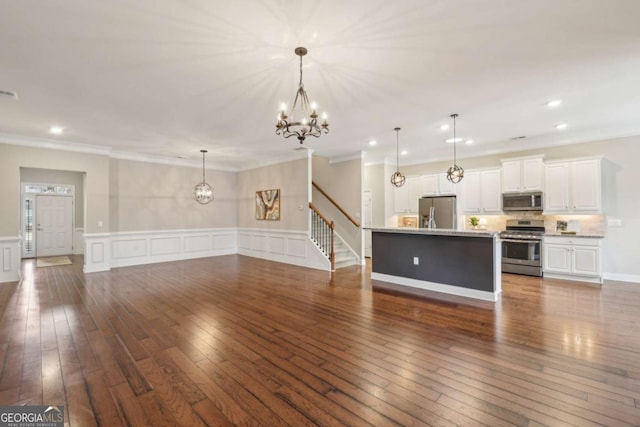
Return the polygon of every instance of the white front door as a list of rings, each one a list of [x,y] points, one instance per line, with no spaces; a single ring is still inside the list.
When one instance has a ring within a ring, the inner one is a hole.
[[[36,195],[36,257],[63,255],[72,254],[72,213],[73,205],[71,196],[58,196]]]

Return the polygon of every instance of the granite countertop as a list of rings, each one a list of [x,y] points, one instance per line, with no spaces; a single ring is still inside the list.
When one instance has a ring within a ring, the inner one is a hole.
[[[544,236],[549,237],[553,237],[574,238],[603,238],[606,236],[599,234],[580,233],[572,234],[562,234],[559,232],[545,232]]]
[[[444,229],[413,228],[407,227],[385,227],[381,228],[375,227],[367,227],[364,228],[376,232],[401,233],[412,234],[437,235],[465,236],[466,237],[487,237],[489,238],[498,237],[499,232],[495,231],[481,230],[466,230]]]

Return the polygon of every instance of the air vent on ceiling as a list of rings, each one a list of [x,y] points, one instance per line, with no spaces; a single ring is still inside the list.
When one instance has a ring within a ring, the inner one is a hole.
[[[511,138],[511,140],[521,140],[526,138],[526,136],[519,136]]]
[[[304,151],[308,150],[308,148],[304,146],[299,146],[295,148],[292,150],[297,151],[301,151],[306,150]]]
[[[16,92],[1,90],[0,91],[0,97],[10,97],[16,100],[18,100],[18,96]]]

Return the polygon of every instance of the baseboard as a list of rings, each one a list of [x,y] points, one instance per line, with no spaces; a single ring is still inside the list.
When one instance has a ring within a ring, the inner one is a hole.
[[[589,276],[569,275],[553,273],[543,272],[543,276],[544,278],[565,280],[570,281],[582,282],[596,284],[602,284],[602,278],[600,277]]]
[[[16,282],[20,281],[21,275],[21,237],[0,237],[0,283]]]
[[[427,290],[459,296],[483,300],[485,301],[496,302],[498,299],[500,291],[495,292],[482,291],[473,289],[463,288],[455,286],[432,282],[378,273],[372,272],[371,275],[371,280],[378,280],[405,286]]]
[[[603,279],[606,280],[619,281],[636,283],[640,283],[640,275],[634,275],[614,273],[603,273]]]

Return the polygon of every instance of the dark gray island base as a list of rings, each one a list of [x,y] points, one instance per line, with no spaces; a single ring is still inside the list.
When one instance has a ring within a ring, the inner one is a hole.
[[[439,292],[490,301],[496,301],[501,291],[501,246],[496,232],[416,229],[398,228],[372,228],[372,279]]]

